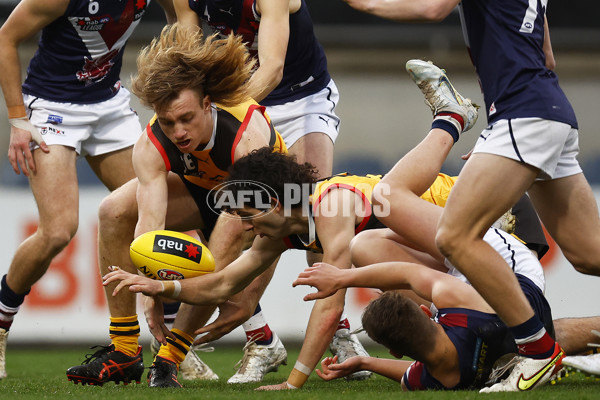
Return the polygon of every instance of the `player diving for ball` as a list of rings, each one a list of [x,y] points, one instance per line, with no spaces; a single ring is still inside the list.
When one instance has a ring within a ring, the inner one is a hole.
[[[223,270],[202,277],[183,280],[177,283],[163,283],[122,271],[115,271],[105,276],[105,284],[112,285],[121,279],[115,290],[115,295],[119,295],[124,287],[129,287],[129,291],[142,293],[153,296],[168,295],[184,303],[199,304],[219,304],[243,289],[286,250],[291,247],[323,252],[323,261],[341,269],[349,269],[353,263],[350,252],[350,243],[358,232],[382,226],[372,207],[372,192],[381,177],[373,176],[360,177],[349,175],[339,175],[317,182],[313,190],[293,199],[285,195],[286,187],[301,188],[316,181],[312,167],[308,164],[298,164],[291,157],[271,152],[267,149],[260,149],[234,163],[229,178],[231,182],[253,180],[271,189],[267,192],[257,192],[256,196],[237,196],[235,191],[247,189],[241,185],[228,185],[231,199],[244,199],[242,204],[229,205],[229,211],[241,217],[247,230],[251,230],[257,235],[250,249]],[[301,387],[306,381],[325,351],[335,329],[344,305],[344,291],[340,290],[334,295],[315,303],[306,331],[306,336],[300,354],[293,370],[286,382],[261,388],[275,390]],[[444,116],[436,120],[430,135],[443,136],[451,148],[453,143],[451,131],[456,134],[473,126],[477,111],[470,104],[454,112],[460,113],[465,123],[457,127]],[[448,176],[442,175],[424,196],[436,204],[444,201],[450,188],[443,182],[453,182]],[[258,302],[259,296],[243,298],[251,304]],[[172,286],[176,285],[181,287],[175,297]],[[385,216],[385,208],[380,198],[381,214]]]

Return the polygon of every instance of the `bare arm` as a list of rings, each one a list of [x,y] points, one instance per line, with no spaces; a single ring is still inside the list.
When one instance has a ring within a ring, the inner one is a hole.
[[[249,92],[250,96],[259,102],[265,98],[280,82],[283,76],[283,72],[289,37],[289,1],[275,0],[257,0],[257,9],[261,16],[258,34],[258,52],[259,66],[250,79]]]
[[[8,156],[14,171],[19,174],[21,169],[26,176],[28,176],[27,164],[34,173],[36,171],[35,163],[28,145],[33,139],[39,144],[43,151],[47,152],[48,148],[37,131],[28,121],[23,101],[21,86],[22,80],[18,49],[21,42],[31,37],[63,14],[69,4],[69,0],[51,0],[47,1],[23,0],[17,6],[0,29],[0,47],[2,51],[2,57],[0,57],[0,84],[8,111],[9,119],[23,119],[31,128],[18,128],[12,125]]]
[[[173,2],[172,0],[157,0],[163,9],[165,14],[166,20],[168,24],[172,24],[176,22],[177,20],[176,14]]]
[[[316,371],[318,376],[327,381],[347,376],[355,372],[363,370],[368,370],[396,381],[400,383],[405,372],[412,363],[411,361],[398,360],[372,357],[353,357],[341,363],[337,363],[337,356],[335,357],[327,357],[321,363],[322,369]]]
[[[137,192],[138,212],[138,221],[135,230],[135,238],[146,232],[160,229],[164,229],[168,202],[167,171],[161,156],[146,134],[143,134],[134,147],[133,154],[133,164],[136,175],[139,181]]]
[[[176,15],[177,20],[180,24],[187,25],[193,25],[200,26],[200,19],[196,13],[191,9],[188,4],[188,0],[173,0],[174,7]]]
[[[344,271],[351,267],[349,244],[354,235],[355,222],[353,198],[349,199],[341,194],[342,190],[334,190],[324,197],[315,213],[315,219],[316,229],[323,248],[323,260]],[[334,295],[315,302],[309,319],[303,344],[297,360],[312,371],[325,352],[334,334],[344,308],[345,290],[341,290]],[[304,374],[300,375],[294,369],[288,378],[287,383],[297,388],[301,387],[309,376]],[[333,210],[342,211],[341,207],[347,207],[353,213],[335,212],[329,217],[326,210]],[[272,387],[264,387],[264,389],[287,389],[288,385],[277,385]]]
[[[367,287],[378,288],[382,290],[411,289],[420,297],[435,303],[438,308],[455,307],[462,307],[490,313],[494,313],[491,308],[476,291],[473,287],[447,274],[417,264],[404,262],[386,262],[349,270],[343,271],[326,264],[316,264],[302,272],[292,285],[304,284],[316,287],[318,291],[305,296],[305,301],[324,297],[342,288],[353,287]]]
[[[447,17],[460,1],[458,0],[344,0],[352,7],[360,11],[378,16],[384,18],[399,21],[428,22],[437,22],[442,20]]]
[[[142,293],[149,296],[165,296],[188,304],[205,305],[219,305],[243,289],[257,276],[267,269],[272,263],[285,249],[285,245],[267,239],[254,246],[221,271],[194,278],[186,279],[179,281],[181,285],[181,291],[178,296],[173,295],[172,282],[156,281],[143,276],[131,274],[121,270],[114,271],[102,277],[105,286],[113,282],[119,282],[114,291],[113,295],[117,293],[124,288],[136,293]]]

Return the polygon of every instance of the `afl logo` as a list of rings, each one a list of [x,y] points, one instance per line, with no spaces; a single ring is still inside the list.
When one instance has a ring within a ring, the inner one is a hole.
[[[176,271],[168,269],[162,269],[157,271],[158,278],[161,280],[179,280],[184,279],[184,275]]]
[[[222,183],[213,188],[206,198],[207,204],[212,211],[221,215],[219,211],[226,210],[234,211],[243,209],[245,206],[254,208],[260,210],[262,215],[267,214],[273,211],[272,201],[279,202],[278,194],[270,187],[262,183],[250,180],[237,180]],[[247,219],[251,217],[242,217],[242,219]]]

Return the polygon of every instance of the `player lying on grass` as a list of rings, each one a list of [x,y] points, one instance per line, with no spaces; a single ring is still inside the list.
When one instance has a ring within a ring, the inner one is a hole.
[[[509,360],[517,350],[512,336],[504,324],[473,287],[456,277],[418,264],[405,262],[387,262],[344,271],[326,264],[316,264],[300,274],[294,285],[312,285],[319,291],[308,295],[306,299],[323,298],[341,289],[349,287],[373,287],[386,291],[383,295],[369,304],[365,310],[362,318],[363,328],[373,340],[387,347],[392,355],[398,358],[405,356],[413,358],[415,362],[371,357],[355,357],[339,364],[335,358],[328,357],[321,362],[322,370],[316,373],[325,380],[332,380],[363,369],[377,373],[402,383],[403,390],[448,389],[478,389],[500,378],[509,366],[501,360],[495,373],[492,367],[504,355],[509,355]],[[418,305],[400,291],[394,289],[410,289],[419,296],[434,303],[438,310],[433,320],[428,307]]]
[[[250,61],[247,51],[240,39],[233,36],[218,40],[213,37],[204,38],[196,28],[175,25],[164,27],[160,36],[141,52],[138,58],[138,73],[132,84],[133,91],[145,104],[151,106],[156,114],[134,147],[133,162],[137,178],[130,181],[104,199],[99,209],[99,262],[102,275],[107,274],[109,265],[119,265],[123,270],[137,272],[129,258],[129,243],[142,233],[165,228],[181,231],[201,229],[209,240],[209,247],[216,260],[216,270],[228,264],[241,250],[243,231],[239,218],[218,218],[219,210],[211,209],[205,199],[209,191],[225,178],[230,165],[254,149],[271,146],[278,151],[286,151],[282,139],[272,126],[263,108],[247,97],[246,88],[254,63]],[[136,311],[136,295],[125,290],[114,297],[110,285],[106,289],[110,317],[110,331],[111,345],[96,352],[82,365],[69,368],[67,378],[76,382],[100,385],[108,381],[139,381],[143,371],[141,348],[138,344],[139,326]],[[154,336],[163,343],[150,372],[150,386],[181,386],[177,380],[177,364],[183,361],[193,341],[194,331],[203,325],[214,312],[214,306],[201,309],[183,306],[171,333],[161,319],[151,314],[148,324]],[[162,316],[162,304],[157,301],[157,313]],[[215,378],[214,373],[207,368],[206,378]],[[104,369],[105,364],[111,364],[116,368]]]

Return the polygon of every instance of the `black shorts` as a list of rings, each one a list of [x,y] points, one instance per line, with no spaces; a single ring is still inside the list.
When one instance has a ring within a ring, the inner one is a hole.
[[[531,280],[524,276],[519,274],[515,274],[524,293],[535,313],[540,319],[549,335],[555,340],[555,334],[550,306],[540,288],[534,284]]]

